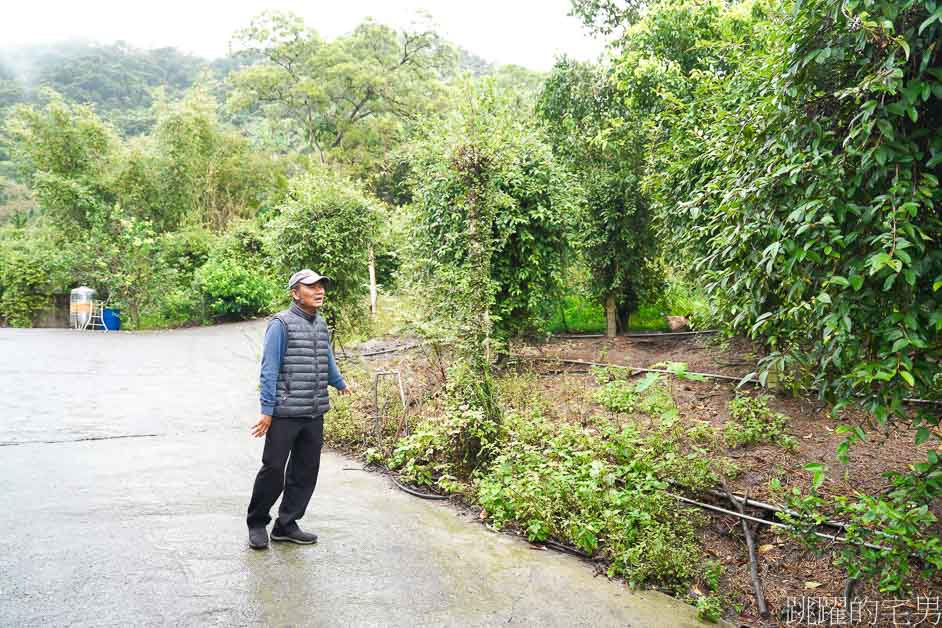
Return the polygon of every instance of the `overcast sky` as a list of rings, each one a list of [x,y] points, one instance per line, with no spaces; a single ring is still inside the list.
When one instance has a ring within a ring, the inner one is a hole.
[[[365,17],[395,26],[407,24],[419,8],[431,13],[440,34],[491,62],[511,63],[542,70],[551,68],[555,55],[564,52],[579,59],[593,59],[601,52],[603,44],[589,36],[577,18],[568,16],[569,0],[230,0],[224,2],[191,0],[7,0],[0,12],[0,46],[47,43],[73,38],[86,38],[106,44],[121,39],[140,47],[174,46],[184,51],[206,57],[224,56],[232,33],[247,24],[253,16],[264,10],[289,10],[303,16],[306,23],[328,38],[348,32]]]

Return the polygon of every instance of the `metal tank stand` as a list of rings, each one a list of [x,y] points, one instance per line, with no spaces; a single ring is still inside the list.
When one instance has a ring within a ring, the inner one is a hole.
[[[91,303],[90,315],[83,326],[83,330],[94,330],[98,329],[108,331],[103,319],[104,302],[95,300]]]

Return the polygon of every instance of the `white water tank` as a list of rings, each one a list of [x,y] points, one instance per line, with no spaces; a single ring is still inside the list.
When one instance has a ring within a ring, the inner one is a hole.
[[[97,292],[92,288],[81,286],[71,291],[70,296],[70,324],[73,329],[83,329],[91,316],[93,302],[97,296]]]

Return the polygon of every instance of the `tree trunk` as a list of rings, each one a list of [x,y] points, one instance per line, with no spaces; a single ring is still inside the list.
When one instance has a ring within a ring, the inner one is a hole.
[[[606,305],[607,329],[607,336],[610,338],[614,338],[617,332],[616,325],[616,303],[614,294],[610,294],[607,298]]]
[[[616,325],[618,333],[628,333],[630,330],[630,318],[631,308],[626,303],[616,307]]]
[[[372,316],[375,316],[377,312],[377,289],[375,267],[375,259],[373,247],[370,244],[368,255],[369,280],[370,282],[370,311]]]

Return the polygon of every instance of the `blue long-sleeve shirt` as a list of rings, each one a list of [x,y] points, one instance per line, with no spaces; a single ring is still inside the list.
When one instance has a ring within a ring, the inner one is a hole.
[[[265,333],[260,378],[260,398],[261,414],[272,416],[276,403],[276,386],[278,377],[287,345],[287,335],[284,323],[275,317],[269,323]],[[332,351],[328,345],[328,384],[339,390],[346,389],[346,384],[341,375],[335,361]]]

